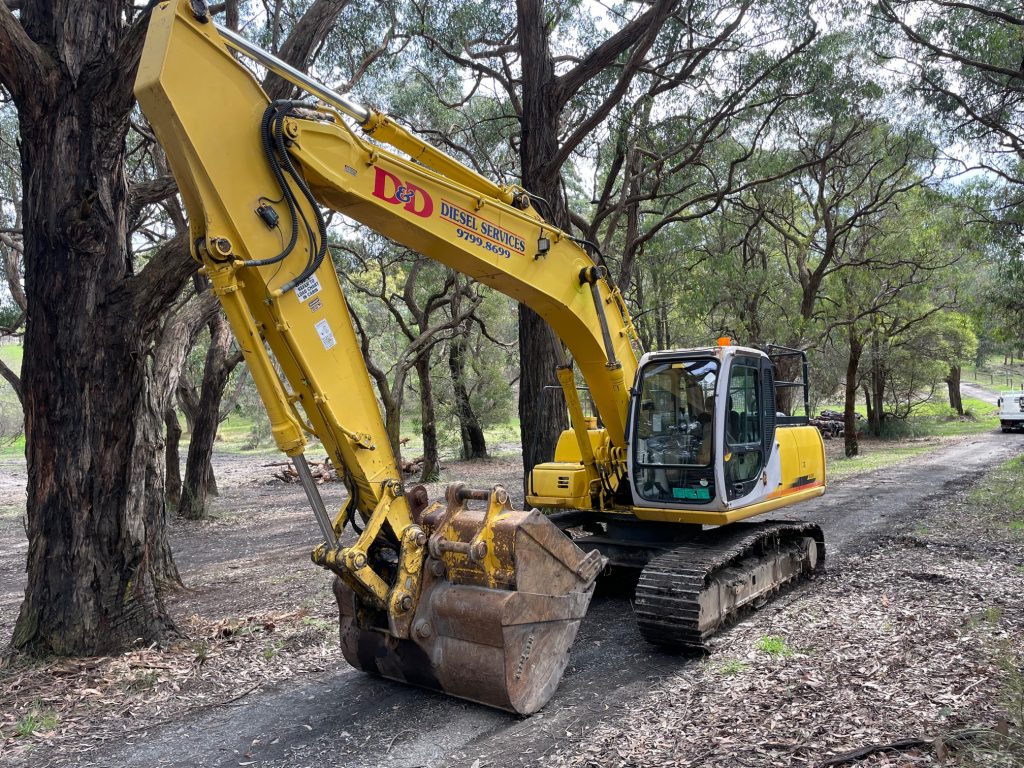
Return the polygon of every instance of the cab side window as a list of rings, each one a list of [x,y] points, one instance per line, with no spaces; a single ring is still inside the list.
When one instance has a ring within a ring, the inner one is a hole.
[[[737,361],[733,365],[730,373],[726,419],[726,475],[729,498],[739,498],[750,491],[763,465],[762,435],[763,415],[760,399],[759,370],[753,364],[749,366]]]

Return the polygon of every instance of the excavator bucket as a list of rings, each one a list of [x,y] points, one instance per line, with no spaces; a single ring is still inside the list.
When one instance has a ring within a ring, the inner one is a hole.
[[[585,553],[539,511],[511,511],[504,490],[468,491],[457,486],[449,489],[447,509],[437,504],[420,515],[420,523],[430,535],[430,556],[426,562],[422,589],[408,639],[395,638],[383,627],[374,627],[372,613],[363,607],[350,587],[338,577],[333,584],[340,610],[341,644],[346,660],[358,669],[524,715],[542,708],[558,686],[604,559],[597,552]],[[489,500],[489,509],[476,511],[464,508],[467,499]]]

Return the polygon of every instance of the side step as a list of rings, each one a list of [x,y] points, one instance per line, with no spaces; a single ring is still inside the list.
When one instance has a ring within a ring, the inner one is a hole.
[[[692,540],[653,558],[643,570],[636,588],[634,611],[640,634],[649,642],[674,650],[706,650],[706,641],[717,631],[766,599],[785,585],[792,584],[823,567],[825,554],[824,537],[820,527],[812,523],[782,521],[750,524],[737,523],[703,532]]]

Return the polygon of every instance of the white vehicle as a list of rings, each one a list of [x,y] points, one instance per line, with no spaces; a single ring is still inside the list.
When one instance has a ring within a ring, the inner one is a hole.
[[[1001,428],[1004,433],[1016,429],[1024,429],[1024,392],[1005,392],[1000,395],[997,401]]]

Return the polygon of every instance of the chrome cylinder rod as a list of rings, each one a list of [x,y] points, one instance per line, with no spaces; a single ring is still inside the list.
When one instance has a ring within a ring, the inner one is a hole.
[[[336,547],[337,542],[331,521],[317,487],[304,456],[300,454],[292,457],[297,474],[309,501],[327,546],[332,549]]]
[[[321,84],[232,30],[220,25],[215,26],[228,46],[250,57],[286,80],[317,97],[362,124],[372,116],[370,110]]]

